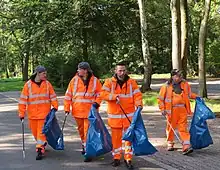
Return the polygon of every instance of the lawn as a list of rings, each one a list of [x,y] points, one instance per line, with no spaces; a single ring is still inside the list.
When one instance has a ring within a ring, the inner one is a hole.
[[[21,78],[11,78],[9,79],[1,79],[0,82],[0,92],[11,91],[20,91],[23,87],[24,83]]]
[[[143,101],[144,105],[152,106],[156,106],[158,105],[157,100],[158,92],[147,92],[143,94]],[[205,99],[205,102],[208,107],[219,117],[220,115],[220,99]],[[194,109],[195,105],[195,101],[193,100],[191,100],[192,112]]]
[[[24,83],[21,78],[15,78],[11,79],[1,79],[0,82],[0,92],[11,91],[21,91],[21,90],[23,87]],[[143,94],[143,101],[144,105],[153,106],[157,106],[157,100],[158,92],[152,91],[151,91]],[[208,107],[219,116],[220,116],[220,99],[205,99],[205,101]],[[62,93],[62,95],[65,91],[61,89],[57,88],[55,88],[55,91],[58,93]],[[195,103],[196,102],[192,101],[192,110],[194,109]],[[156,75],[155,75],[155,77],[160,77]]]

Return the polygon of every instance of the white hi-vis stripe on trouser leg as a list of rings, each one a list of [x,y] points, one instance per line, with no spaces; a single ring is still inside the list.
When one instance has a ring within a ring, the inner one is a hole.
[[[118,115],[114,114],[108,114],[108,118],[126,118],[126,116],[123,114],[116,114]],[[127,117],[133,117],[134,113],[125,114],[127,115]]]
[[[122,150],[122,147],[118,147],[120,148],[113,149],[112,154],[113,156],[117,154],[120,154]]]

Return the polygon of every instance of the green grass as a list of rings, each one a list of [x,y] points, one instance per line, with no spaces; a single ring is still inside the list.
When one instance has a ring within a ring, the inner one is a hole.
[[[143,94],[143,101],[144,105],[151,106],[156,106],[158,105],[157,100],[158,93],[156,92],[147,92]],[[219,117],[220,115],[220,99],[205,99],[205,102],[208,107]],[[191,106],[193,112],[195,105],[195,100],[191,100]]]
[[[21,91],[24,85],[24,83],[21,78],[11,78],[9,79],[1,79],[0,82],[0,92],[11,91]]]
[[[156,92],[147,92],[143,94],[143,103],[144,105],[153,106],[157,106],[157,99],[158,93]]]

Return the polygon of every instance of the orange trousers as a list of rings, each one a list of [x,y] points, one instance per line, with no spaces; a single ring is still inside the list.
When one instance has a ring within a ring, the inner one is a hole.
[[[47,141],[46,142],[46,137],[42,132],[42,131],[44,124],[45,120],[43,119],[29,119],[29,126],[34,137],[37,143],[36,145],[36,149],[41,148],[43,153],[45,151],[45,147],[44,145]]]
[[[173,107],[173,111],[171,115],[167,116],[168,119],[166,120],[170,122],[170,123],[174,129],[178,128],[179,133],[180,137],[183,142],[183,147],[189,145],[190,145],[190,136],[189,132],[187,128],[187,111],[185,107]],[[169,124],[167,123],[166,131],[167,137],[168,146],[173,146],[174,142],[173,143],[174,137],[174,133]]]
[[[85,150],[86,142],[87,134],[89,126],[89,122],[87,118],[77,118],[75,117],[76,122],[78,127],[78,131],[82,142],[82,146]]]
[[[112,151],[113,159],[118,159],[120,160],[122,153],[123,149],[124,151],[124,159],[127,160],[131,160],[132,158],[132,153],[133,155],[132,150],[131,143],[128,141],[122,141],[122,137],[123,131],[124,131],[128,128],[111,128],[112,135],[112,139],[113,149]]]

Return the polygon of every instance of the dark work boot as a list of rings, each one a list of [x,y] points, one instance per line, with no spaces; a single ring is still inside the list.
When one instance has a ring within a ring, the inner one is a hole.
[[[36,160],[42,160],[43,156],[42,150],[43,149],[39,148],[38,147],[37,152]]]
[[[91,162],[92,160],[92,158],[86,157],[84,158],[84,162]]]
[[[120,165],[120,160],[118,159],[114,159],[112,163],[111,163],[113,167],[116,167]]]
[[[131,160],[126,161],[128,160],[124,160],[126,166],[129,170],[133,170],[134,168],[131,162]]]
[[[193,148],[191,147],[188,148],[184,150],[183,151],[183,155],[187,155],[193,152]]]

